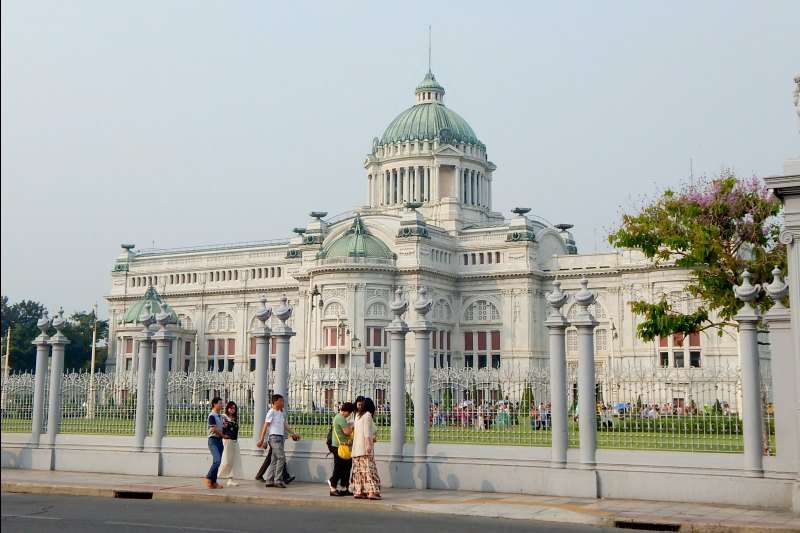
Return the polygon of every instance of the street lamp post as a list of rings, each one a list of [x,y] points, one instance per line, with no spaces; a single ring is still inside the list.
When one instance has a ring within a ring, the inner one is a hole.
[[[360,339],[354,334],[351,338],[350,350],[349,354],[348,363],[348,394],[349,398],[353,398],[352,375],[352,367],[353,351],[360,349],[362,345]]]

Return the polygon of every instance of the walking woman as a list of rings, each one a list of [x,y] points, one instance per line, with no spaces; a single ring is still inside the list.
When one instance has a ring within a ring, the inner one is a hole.
[[[221,464],[218,475],[219,477],[228,479],[227,486],[238,486],[238,483],[234,482],[234,478],[242,479],[242,464],[238,436],[239,427],[238,422],[238,408],[236,402],[230,401],[226,405],[223,417],[223,438],[224,450],[222,455]]]
[[[377,431],[373,418],[375,411],[375,406],[372,398],[365,398],[362,403],[357,409],[353,431],[352,460],[352,469],[350,489],[356,499],[380,500],[380,482],[374,456],[374,446]]]
[[[354,409],[354,405],[348,401],[340,406],[340,411],[334,418],[332,422],[330,451],[333,455],[334,463],[333,472],[328,484],[331,496],[342,496],[353,495],[349,490],[352,462],[351,455],[351,445],[352,427],[348,420]]]

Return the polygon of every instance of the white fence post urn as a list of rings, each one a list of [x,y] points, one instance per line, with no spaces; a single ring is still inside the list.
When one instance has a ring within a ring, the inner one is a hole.
[[[390,334],[390,383],[391,393],[390,397],[391,419],[391,461],[397,461],[402,460],[405,437],[406,413],[405,360],[405,338],[409,328],[401,316],[407,311],[408,303],[402,294],[402,289],[396,288],[394,299],[390,306],[395,317],[386,329]]]
[[[742,274],[742,284],[734,287],[735,296],[745,304],[733,318],[737,321],[739,326],[740,354],[742,373],[742,411],[745,472],[752,476],[763,476],[763,457],[762,418],[760,384],[760,369],[757,336],[757,325],[760,319],[758,311],[751,303],[757,298],[760,291],[760,285],[754,285],[750,283],[751,274],[746,269]]]
[[[253,440],[257,440],[267,412],[268,376],[269,361],[268,352],[269,341],[271,334],[270,328],[267,324],[272,315],[272,308],[266,305],[266,298],[262,297],[260,306],[255,315],[260,324],[251,331],[256,343],[254,397]]]
[[[135,445],[138,452],[143,450],[148,428],[148,417],[150,377],[152,355],[152,334],[151,327],[155,322],[155,316],[152,312],[150,302],[146,302],[144,312],[138,317],[137,322],[142,326],[142,330],[137,337],[138,343],[137,391],[136,398],[135,433]]]
[[[157,342],[156,355],[156,366],[154,378],[153,397],[153,419],[152,434],[153,448],[161,449],[162,439],[166,432],[167,408],[167,388],[169,356],[170,348],[176,336],[167,326],[177,322],[171,310],[166,304],[162,304],[160,312],[154,317],[159,329],[152,337]]]
[[[37,323],[37,326],[41,332],[33,342],[36,347],[36,353],[32,421],[31,442],[34,447],[39,445],[43,422],[44,414],[44,401],[45,385],[47,377],[48,356],[50,348],[49,345],[49,337],[47,333],[51,326],[51,322],[45,310],[42,316]]]
[[[415,489],[428,489],[427,457],[429,437],[430,393],[430,354],[432,323],[428,320],[427,315],[432,308],[433,302],[428,296],[428,291],[426,287],[420,287],[414,306],[418,319],[411,328],[415,337],[414,397],[414,479]]]
[[[587,287],[589,281],[585,278],[580,281],[581,289],[574,295],[574,299],[580,308],[575,318],[571,323],[578,329],[578,412],[579,430],[580,468],[593,469],[596,464],[596,442],[597,438],[596,413],[596,383],[594,359],[594,330],[597,323],[588,308],[595,302],[595,296]]]
[[[277,350],[275,376],[275,393],[282,395],[285,400],[287,412],[291,403],[292,399],[288,397],[289,388],[289,362],[290,338],[295,335],[292,329],[287,325],[287,321],[292,315],[293,311],[285,294],[280,298],[280,304],[274,311],[274,315],[280,320],[280,324],[273,329],[272,336],[276,337]]]
[[[60,429],[61,415],[62,386],[64,374],[64,358],[66,345],[70,343],[69,339],[63,334],[62,330],[66,325],[66,321],[63,317],[63,309],[59,309],[58,315],[52,322],[52,326],[56,329],[56,333],[49,339],[52,350],[49,383],[49,395],[47,425],[47,442],[51,447],[55,445],[56,436]]]
[[[566,362],[565,333],[568,323],[561,310],[568,298],[567,294],[561,290],[559,281],[553,281],[554,290],[546,294],[546,300],[551,309],[545,324],[548,329],[549,336],[550,366],[551,412],[552,441],[551,446],[551,467],[556,468],[565,468],[567,463],[568,431],[566,377]]]

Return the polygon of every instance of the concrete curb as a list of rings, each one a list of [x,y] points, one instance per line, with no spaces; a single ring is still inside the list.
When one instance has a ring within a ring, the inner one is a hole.
[[[237,494],[225,494],[225,490],[210,491],[182,491],[178,488],[133,488],[129,486],[120,488],[67,484],[50,485],[39,483],[8,481],[2,481],[0,488],[3,492],[12,493],[101,497],[114,498],[116,492],[151,492],[154,500],[169,501],[222,502],[256,505],[278,505],[295,508],[312,506],[328,508],[364,509],[366,505],[371,509],[396,512],[410,512],[435,515],[463,513],[442,510],[434,511],[416,506],[410,502],[395,503],[384,500],[364,502],[355,500],[351,498],[307,499],[292,497],[277,497],[267,493],[258,496]],[[615,527],[618,523],[637,524],[656,524],[671,525],[680,524],[680,533],[797,533],[796,528],[766,527],[760,525],[725,525],[717,523],[666,521],[662,518],[629,517],[621,514],[607,513],[603,516],[585,513],[586,520],[576,520],[574,511],[569,521],[559,521],[557,516],[550,514],[547,520],[534,517],[504,516],[488,512],[484,514],[475,513],[471,516],[499,517],[517,520],[527,520],[535,522],[567,523]],[[553,506],[552,510],[560,510],[559,506]]]

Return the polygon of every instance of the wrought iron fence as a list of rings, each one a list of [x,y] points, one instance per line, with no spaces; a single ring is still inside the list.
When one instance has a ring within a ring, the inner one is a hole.
[[[13,373],[2,377],[2,395],[0,401],[2,421],[1,428],[2,432],[31,432],[32,422],[34,387],[34,375],[30,373]]]

